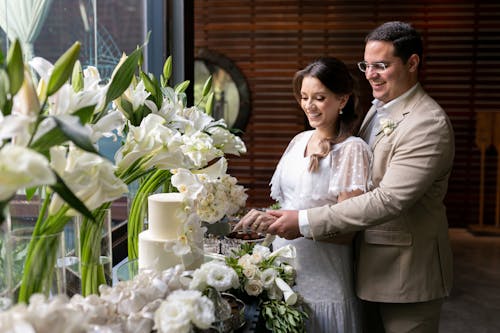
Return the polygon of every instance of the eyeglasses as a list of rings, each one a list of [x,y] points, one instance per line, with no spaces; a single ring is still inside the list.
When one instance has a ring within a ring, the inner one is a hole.
[[[380,73],[386,70],[389,66],[390,64],[389,63],[379,62],[374,63],[370,64],[365,61],[363,61],[357,63],[358,67],[361,72],[366,72],[370,66],[375,73]]]

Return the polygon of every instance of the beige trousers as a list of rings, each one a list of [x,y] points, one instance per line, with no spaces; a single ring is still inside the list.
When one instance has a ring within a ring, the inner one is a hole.
[[[439,329],[439,321],[441,309],[443,302],[443,298],[425,302],[411,303],[383,303],[363,301],[363,332],[369,333],[437,333]]]

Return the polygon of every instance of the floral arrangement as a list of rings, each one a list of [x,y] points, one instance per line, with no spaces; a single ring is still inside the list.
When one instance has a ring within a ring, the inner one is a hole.
[[[110,83],[100,86],[100,79],[92,67],[83,72],[77,60],[81,44],[76,42],[53,65],[42,58],[34,58],[29,64],[32,70],[24,62],[19,42],[15,41],[10,48],[6,63],[0,55],[0,153],[4,178],[0,186],[5,187],[0,204],[4,208],[19,190],[25,190],[29,199],[39,190],[44,199],[26,256],[22,281],[19,292],[19,301],[27,302],[31,294],[43,291],[45,282],[53,272],[45,267],[54,267],[56,258],[55,253],[59,244],[52,238],[49,244],[44,236],[60,233],[73,214],[79,213],[92,221],[96,220],[98,210],[126,192],[127,187],[115,172],[115,167],[100,156],[96,148],[96,142],[105,132],[108,115],[106,105],[122,93],[130,85],[131,77],[127,80],[128,72],[136,66],[139,52],[136,58],[119,67]],[[40,248],[51,248],[51,253],[37,257]],[[1,214],[0,223],[4,222]]]
[[[268,247],[250,243],[242,243],[239,250],[233,251],[233,255],[226,257],[226,263],[237,273],[240,284],[239,294],[258,298],[261,316],[265,321],[267,329],[273,332],[305,332],[305,320],[309,317],[302,309],[298,295],[289,287],[294,285],[295,273],[292,262],[295,257],[295,249],[291,244],[271,252]]]
[[[190,333],[195,328],[203,330],[213,327],[217,322],[231,315],[231,309],[220,296],[220,292],[228,292],[245,297],[254,297],[259,303],[261,317],[265,320],[267,329],[273,332],[304,332],[304,320],[308,317],[301,308],[298,296],[292,289],[295,273],[291,262],[295,256],[295,248],[289,245],[272,252],[265,246],[244,243],[232,256],[216,258],[203,264],[195,271],[187,271],[181,264],[161,272],[146,270],[142,271],[131,280],[118,282],[114,287],[100,285],[100,295],[93,294],[85,297],[77,294],[70,298],[65,295],[59,295],[50,299],[40,294],[31,295],[29,305],[21,303],[0,314],[0,331],[18,331],[23,330],[41,333],[58,331],[73,332],[140,332],[148,333],[155,329],[160,333]]]
[[[55,332],[79,333],[85,332],[149,333],[154,329],[161,333],[174,332],[180,333],[189,331],[195,327],[202,329],[208,328],[215,319],[213,302],[196,290],[189,290],[183,266],[179,265],[162,272],[143,271],[131,281],[121,281],[112,287],[101,285],[100,295],[90,295],[86,297],[77,294],[70,299],[65,295],[58,295],[48,300],[44,295],[35,294],[30,297],[29,305],[21,303],[4,312],[0,312],[0,331],[48,333]]]
[[[246,152],[246,148],[242,140],[231,132],[223,119],[216,120],[210,116],[212,106],[211,77],[204,85],[202,98],[207,100],[204,110],[196,106],[187,107],[184,90],[189,86],[189,81],[182,82],[173,88],[166,85],[171,73],[171,57],[165,63],[160,84],[152,75],[142,72],[133,80],[126,93],[115,100],[114,104],[126,119],[123,129],[127,134],[123,145],[115,156],[119,174],[127,174],[140,175],[140,184],[132,202],[128,222],[128,259],[138,258],[138,234],[142,231],[145,212],[144,206],[148,195],[163,187],[164,192],[178,191],[171,182],[173,170],[183,169],[195,171],[204,168],[215,160],[222,158],[227,154],[239,155]]]
[[[159,83],[152,74],[143,72],[139,66],[143,46],[120,60],[109,81],[103,81],[95,67],[81,68],[78,58],[80,43],[75,43],[54,65],[39,56],[30,61],[31,71],[24,62],[18,41],[10,49],[6,60],[0,55],[0,166],[4,171],[0,177],[0,213],[19,189],[26,189],[29,198],[43,184],[44,201],[33,236],[41,236],[61,232],[68,221],[77,213],[84,215],[81,250],[83,259],[98,263],[82,273],[82,292],[86,295],[98,292],[98,286],[105,282],[92,241],[100,237],[103,212],[110,207],[112,201],[126,193],[130,184],[139,181],[140,185],[130,209],[128,229],[129,259],[137,258],[138,235],[142,228],[147,196],[162,187],[164,191],[179,191],[171,183],[172,169],[195,172],[227,154],[239,155],[247,150],[239,137],[231,133],[223,120],[214,120],[210,115],[213,97],[210,77],[204,86],[202,99],[206,99],[205,109],[186,106],[185,90],[190,81],[183,82],[174,87],[167,86],[173,69],[170,56],[166,61]],[[216,195],[211,203],[205,202],[198,205],[198,212],[206,211],[202,217],[212,218],[216,215],[208,209],[221,201],[220,190],[233,191],[232,196],[241,200],[232,205],[216,209],[217,214],[225,214],[244,204],[242,188],[236,186],[236,179],[220,173],[217,181],[210,177],[210,185]],[[44,278],[43,267],[54,266],[47,261],[42,265],[34,265],[38,245],[33,241],[28,251],[19,301],[27,302],[31,294],[41,291],[38,283]],[[114,164],[100,156],[97,147],[97,140],[102,137],[116,137],[116,133],[124,135],[123,145],[116,154]],[[225,159],[216,165],[228,166]],[[4,215],[0,214],[0,224]]]

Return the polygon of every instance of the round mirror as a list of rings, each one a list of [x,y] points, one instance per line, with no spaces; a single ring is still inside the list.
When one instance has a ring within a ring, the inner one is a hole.
[[[250,111],[250,102],[248,86],[245,78],[242,73],[231,60],[224,56],[212,51],[205,49],[201,49],[198,53],[195,58],[194,78],[195,82],[194,87],[194,100],[196,104],[201,98],[203,86],[208,77],[212,74],[212,90],[214,93],[214,98],[212,116],[216,119],[224,118],[229,128],[239,129],[243,132],[247,124]],[[200,104],[203,108],[205,99]]]

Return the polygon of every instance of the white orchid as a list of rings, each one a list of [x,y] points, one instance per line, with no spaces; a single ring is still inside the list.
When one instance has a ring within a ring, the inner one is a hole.
[[[192,171],[185,169],[179,169],[173,170],[173,175],[170,182],[186,197],[196,213],[203,221],[211,223],[218,221],[226,215],[234,214],[245,205],[247,197],[242,186],[236,184],[236,179],[226,174],[227,168],[227,162],[225,158],[220,158],[217,162],[204,169]]]
[[[9,200],[18,190],[43,185],[50,185],[56,182],[55,176],[50,167],[49,161],[42,155],[28,148],[23,147],[10,144],[6,144],[0,151],[0,201]]]

